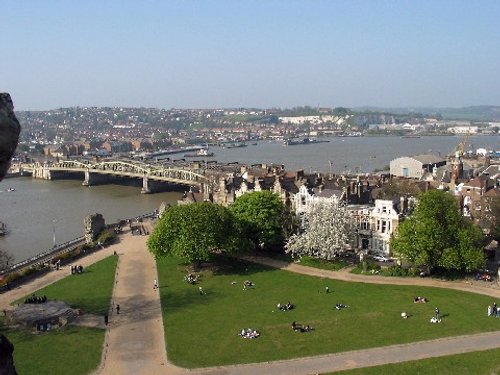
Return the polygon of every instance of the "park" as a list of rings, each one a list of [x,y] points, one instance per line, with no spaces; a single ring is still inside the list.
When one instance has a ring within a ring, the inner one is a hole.
[[[462,335],[497,331],[500,320],[487,316],[486,308],[493,300],[489,296],[445,289],[416,286],[383,285],[340,281],[323,277],[303,275],[241,260],[225,259],[214,265],[200,268],[198,284],[187,283],[184,278],[190,267],[178,259],[170,257],[158,260],[159,293],[156,297],[161,299],[168,360],[175,369],[209,367],[292,359]],[[105,329],[69,326],[59,330],[38,334],[7,329],[6,332],[15,345],[15,360],[19,373],[63,373],[70,370],[74,373],[86,374],[100,367],[105,338]],[[101,315],[119,296],[112,296],[113,278],[117,259],[122,271],[126,265],[124,261],[135,247],[142,258],[148,258],[144,237],[132,236],[127,233],[120,238],[120,242],[105,249],[107,257],[92,266],[84,266],[87,272],[74,278],[61,269],[61,281],[36,291],[40,295],[45,294],[50,299],[61,299],[90,313]],[[136,303],[133,312],[128,308],[138,297],[132,292],[128,297],[121,297],[122,312],[119,316],[134,315],[149,319],[151,306],[146,304],[142,310]],[[254,340],[244,340],[237,334],[244,328],[255,328],[262,334]],[[440,306],[444,320],[438,326],[428,322],[434,313],[434,305]],[[294,332],[290,326],[293,321],[313,327],[311,332]],[[119,317],[111,314],[109,331],[124,329],[126,325],[117,326]],[[291,301],[297,306],[291,311],[279,311],[276,304]],[[413,304],[413,297],[421,294],[430,301],[426,304]],[[143,287],[153,292],[152,277],[146,277]],[[19,292],[20,298],[31,294],[26,284]],[[243,290],[243,284],[248,278],[255,286]],[[350,306],[340,311],[335,309],[336,302]],[[401,319],[401,311],[407,311],[411,318]],[[444,358],[433,359],[432,367],[436,361],[455,362]],[[498,289],[487,291],[500,298]],[[198,286],[202,286],[205,294],[198,294]],[[470,355],[479,357],[484,355],[479,352]],[[325,293],[325,286],[329,287],[331,293]],[[111,372],[107,362],[103,368]],[[141,284],[134,283],[140,292]],[[130,324],[138,324],[135,317]],[[118,249],[118,258],[112,255]],[[116,275],[128,276],[120,271]],[[107,361],[112,361],[110,352]]]
[[[492,304],[500,298],[498,283],[471,283],[468,278],[448,279],[380,276],[351,273],[355,265],[332,256],[325,267],[305,254],[292,258],[302,248],[310,248],[310,239],[294,236],[294,247],[285,245],[288,255],[265,251],[266,244],[272,249],[283,246],[284,234],[275,232],[285,228],[282,209],[271,194],[250,194],[230,209],[208,203],[169,207],[160,220],[142,223],[147,228],[141,236],[127,230],[119,235],[116,242],[81,259],[81,273],[66,272],[73,266],[67,264],[0,295],[0,305],[5,311],[1,327],[15,345],[14,360],[20,373],[122,373],[167,373],[182,374],[221,368],[233,373],[283,373],[284,369],[290,374],[321,373],[395,363],[428,358],[430,369],[445,365],[459,373],[466,368],[451,355],[471,352],[472,362],[480,361],[486,350],[499,350],[498,337],[500,319],[488,315]],[[63,301],[80,312],[74,322],[46,332],[20,328],[7,320],[12,309],[31,296],[44,296],[50,301]],[[341,252],[345,234],[331,227],[326,236],[338,238],[327,245],[319,240],[323,259]],[[488,371],[495,369],[496,364],[482,361]],[[341,220],[343,212],[334,212],[335,220]],[[470,256],[473,263],[478,257],[474,254]],[[473,244],[472,235],[466,240]]]

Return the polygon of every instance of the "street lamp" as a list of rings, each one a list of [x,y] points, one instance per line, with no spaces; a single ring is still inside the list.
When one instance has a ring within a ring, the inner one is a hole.
[[[56,229],[55,225],[57,221],[58,220],[54,219],[52,220],[53,228],[53,247],[57,246],[56,245]]]

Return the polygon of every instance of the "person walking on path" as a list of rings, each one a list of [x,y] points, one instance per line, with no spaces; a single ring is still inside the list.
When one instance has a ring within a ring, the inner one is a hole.
[[[154,283],[153,289],[158,289],[159,288],[157,278],[156,280],[155,278]]]
[[[118,316],[120,313],[120,306],[118,303],[116,306],[116,312]]]

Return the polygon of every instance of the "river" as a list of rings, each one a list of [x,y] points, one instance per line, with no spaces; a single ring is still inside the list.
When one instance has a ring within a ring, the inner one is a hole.
[[[140,195],[140,187],[117,185],[106,185],[87,187],[81,185],[82,181],[74,180],[58,180],[54,181],[34,180],[28,177],[8,178],[0,183],[0,221],[5,222],[10,230],[8,235],[0,238],[0,249],[7,251],[13,255],[16,261],[20,261],[52,247],[55,232],[56,243],[61,243],[83,235],[83,220],[86,215],[97,212],[102,213],[107,222],[114,222],[120,219],[134,216],[157,209],[163,201],[174,203],[180,198],[181,194],[176,192]],[[354,172],[369,172],[387,166],[392,159],[402,156],[429,153],[445,155],[452,153],[462,139],[453,135],[415,138],[387,137],[361,137],[327,138],[330,142],[305,145],[284,146],[280,143],[261,141],[256,144],[241,148],[231,148],[213,147],[214,157],[205,160],[216,160],[220,162],[238,162],[244,164],[272,163],[285,165],[287,170],[303,169],[307,171],[327,172],[331,170],[337,173],[347,170]],[[494,150],[500,150],[500,136],[480,136],[468,139],[472,148],[482,147]],[[15,191],[7,191],[11,186]]]
[[[320,138],[330,141],[324,143],[284,146],[282,142],[275,142],[261,141],[255,146],[249,144],[247,147],[230,149],[219,147],[213,147],[209,150],[215,154],[213,158],[209,158],[205,160],[216,160],[222,162],[236,162],[249,164],[266,163],[284,164],[287,170],[293,170],[304,169],[305,171],[330,172],[340,173],[346,171],[357,172],[371,172],[376,169],[383,169],[392,160],[401,156],[414,155],[428,153],[445,156],[454,152],[457,146],[463,139],[457,136],[428,136],[417,138],[387,137],[342,137]],[[500,150],[500,136],[478,136],[469,138],[468,144],[471,149],[476,149],[482,147],[494,150]],[[333,163],[331,168],[329,162]]]

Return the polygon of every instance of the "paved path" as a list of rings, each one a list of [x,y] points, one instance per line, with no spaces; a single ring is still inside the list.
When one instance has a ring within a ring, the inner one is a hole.
[[[106,340],[103,365],[99,374],[121,375],[132,374],[152,374],[173,373],[167,369],[176,370],[167,364],[165,343],[160,301],[158,290],[153,289],[154,281],[157,277],[156,263],[146,248],[146,237],[127,235],[126,246],[122,246],[118,252],[119,259],[112,304],[113,308],[108,329]],[[117,314],[116,305],[120,305],[120,313]]]
[[[83,258],[77,262],[85,267],[118,251],[119,258],[112,303],[121,307],[119,316],[114,308],[111,314],[105,340],[102,363],[97,372],[101,374],[158,374],[179,375],[196,374],[219,375],[247,375],[259,373],[273,375],[285,374],[290,375],[303,375],[337,371],[442,356],[496,348],[500,348],[500,331],[433,340],[420,342],[281,361],[190,370],[178,368],[167,361],[159,292],[153,289],[153,280],[157,278],[156,264],[146,248],[146,237],[125,234],[120,237],[120,242]],[[349,270],[329,271],[279,261],[266,258],[245,257],[245,259],[290,271],[309,275],[342,280],[372,283],[406,285],[419,285],[464,290],[500,298],[500,288],[494,283],[477,284],[460,281],[454,282],[429,279],[392,278],[349,274]],[[10,302],[31,293],[68,275],[69,265],[58,271],[54,271],[10,291],[0,295],[0,308],[10,308]]]
[[[397,285],[403,285],[435,287],[465,291],[480,294],[488,295],[496,298],[500,298],[500,284],[495,282],[490,282],[463,280],[451,281],[439,280],[431,278],[390,277],[374,275],[362,275],[350,273],[351,268],[347,268],[337,271],[324,270],[311,267],[303,266],[297,263],[290,263],[270,258],[251,256],[242,256],[241,259],[266,265],[288,271],[314,276],[345,281],[356,282],[380,284]]]

